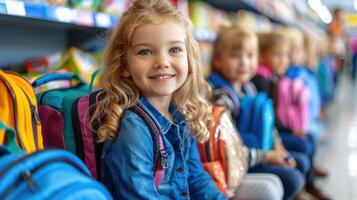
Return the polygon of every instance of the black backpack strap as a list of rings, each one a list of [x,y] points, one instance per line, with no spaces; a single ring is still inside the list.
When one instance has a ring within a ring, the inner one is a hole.
[[[99,135],[94,132],[93,133],[93,139],[95,155],[97,174],[97,179],[100,180],[101,180],[101,156],[103,151],[104,143],[102,142],[99,143],[98,140],[99,140],[98,136]],[[102,90],[99,90],[92,92],[89,97],[89,115],[92,117],[96,109],[96,105],[99,99],[101,94],[103,94],[103,92]],[[94,122],[95,123],[91,125],[94,130],[98,130],[99,128],[99,122]]]
[[[72,125],[75,139],[77,156],[83,161],[84,161],[84,148],[81,129],[79,125],[80,124],[79,119],[78,110],[77,108],[79,100],[83,97],[78,97],[72,104],[71,110],[72,118]]]

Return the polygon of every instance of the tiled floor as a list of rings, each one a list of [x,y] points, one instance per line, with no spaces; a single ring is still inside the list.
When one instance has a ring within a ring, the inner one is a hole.
[[[325,179],[319,179],[318,184],[321,188],[335,199],[338,200],[357,200],[357,83],[352,83],[350,79],[345,75],[341,77],[340,84],[335,96],[334,100],[327,110],[328,116],[326,120],[327,124],[326,129],[326,134],[324,139],[320,145],[317,154],[317,164],[321,166],[329,171],[329,176]]]

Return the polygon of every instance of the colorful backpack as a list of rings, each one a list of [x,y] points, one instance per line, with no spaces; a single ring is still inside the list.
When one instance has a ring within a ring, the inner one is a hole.
[[[309,99],[310,94],[309,90],[305,86],[302,80],[300,79],[284,77],[279,81],[278,88],[278,96],[277,109],[276,107],[278,120],[286,127],[293,130],[301,131],[305,133],[308,129],[309,117],[308,113],[309,111]]]
[[[60,88],[48,90],[40,93],[36,95],[39,106],[39,115],[43,125],[43,135],[45,148],[56,148],[65,149],[75,154],[77,154],[71,116],[71,110],[73,101],[79,97],[83,96],[90,93],[90,89],[77,75],[70,73],[53,73],[51,74],[47,74],[39,78],[31,84],[35,88],[47,83],[60,80],[75,80],[79,83],[74,86],[67,88]]]
[[[269,99],[266,93],[261,93],[261,92],[253,96],[247,95],[242,98],[240,102],[240,111],[239,118],[236,125],[239,131],[242,135],[247,134],[254,134],[257,138],[258,144],[254,144],[254,147],[265,150],[271,150],[273,146],[273,138],[274,126],[275,122],[274,117],[275,113],[274,112],[273,103],[271,99]],[[250,143],[246,145],[251,146]]]
[[[200,152],[201,161],[205,170],[210,174],[217,187],[225,194],[229,197],[232,197],[234,193],[238,188],[247,171],[247,161],[243,149],[243,145],[229,113],[224,106],[221,106],[216,104],[213,106],[212,113],[213,127],[209,129],[210,135],[209,140],[205,143],[198,143],[198,148]]]
[[[12,200],[25,199],[32,199],[41,200],[50,199],[55,200],[86,199],[107,200],[111,200],[112,198],[110,194],[102,184],[91,178],[90,173],[84,164],[75,156],[67,151],[59,150],[47,150],[43,151],[39,151],[32,154],[25,154],[21,153],[7,154],[0,157],[0,199]]]
[[[41,132],[41,123],[38,114],[37,102],[36,99],[35,94],[29,82],[19,75],[11,72],[7,72],[0,70],[0,91],[1,95],[0,104],[0,120],[15,130],[16,134],[17,145],[27,152],[32,152],[43,149],[43,144]],[[5,130],[0,130],[0,144],[6,143]]]
[[[98,129],[98,124],[94,123],[93,128],[90,123],[90,120],[95,110],[97,103],[104,91],[98,90],[75,100],[72,106],[72,115],[73,123],[77,125],[74,130],[77,148],[77,154],[85,163],[95,178],[100,179],[101,171],[100,165],[101,163],[101,156],[103,147],[103,143],[98,143],[97,133],[92,131]],[[155,184],[157,187],[160,185],[164,171],[167,167],[167,163],[166,158],[167,154],[163,144],[162,138],[157,124],[140,104],[136,104],[132,107],[128,109],[135,113],[150,127],[150,132],[155,145],[154,147],[155,151],[154,157],[155,175]]]
[[[311,127],[319,117],[321,109],[321,99],[319,89],[318,81],[316,76],[312,71],[307,68],[303,67],[290,67],[287,72],[286,76],[293,79],[298,78],[296,79],[301,79],[311,95],[309,95],[308,114],[308,129],[309,131]]]

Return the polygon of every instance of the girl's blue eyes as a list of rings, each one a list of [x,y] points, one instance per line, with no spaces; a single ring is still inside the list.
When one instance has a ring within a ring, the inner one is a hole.
[[[148,49],[142,49],[144,50],[140,50],[138,53],[138,55],[144,56],[148,56],[154,53],[150,50]],[[172,47],[169,51],[170,54],[178,54],[183,51],[181,48],[175,47],[173,49]]]
[[[142,49],[144,50],[140,50],[138,53],[138,55],[147,56],[151,55],[153,53],[151,51],[147,49]]]
[[[176,48],[171,48],[170,51],[170,53],[175,54],[177,54],[181,52],[183,50],[180,48],[174,47]]]

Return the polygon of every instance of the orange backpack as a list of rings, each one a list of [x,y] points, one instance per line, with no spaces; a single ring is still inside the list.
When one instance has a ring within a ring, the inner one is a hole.
[[[43,146],[41,130],[41,125],[37,109],[37,103],[35,94],[29,82],[21,76],[17,74],[0,70],[0,120],[9,126],[15,129],[17,145],[25,151],[28,152],[32,152],[43,149]],[[0,144],[5,144],[7,139],[4,130],[0,130]]]
[[[199,143],[198,148],[200,152],[201,161],[205,170],[210,174],[217,187],[228,197],[232,197],[239,186],[239,185],[247,172],[248,166],[246,158],[243,149],[243,145],[229,113],[224,106],[214,105],[212,111],[213,126],[209,129],[210,133],[210,139],[205,143]]]

